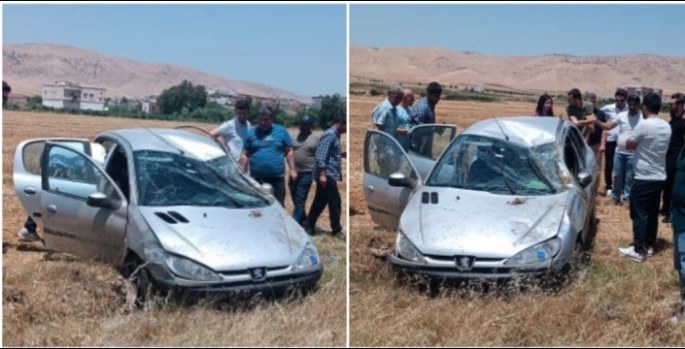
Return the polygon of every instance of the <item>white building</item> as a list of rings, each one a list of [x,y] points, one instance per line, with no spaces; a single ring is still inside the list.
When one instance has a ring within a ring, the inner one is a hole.
[[[477,85],[469,85],[467,88],[467,90],[472,92],[483,93],[484,91],[484,90],[483,86]]]
[[[105,103],[105,96],[106,90],[101,88],[82,86],[68,82],[55,82],[55,84],[48,84],[43,86],[42,103],[45,106],[57,109],[77,109],[103,111]]]

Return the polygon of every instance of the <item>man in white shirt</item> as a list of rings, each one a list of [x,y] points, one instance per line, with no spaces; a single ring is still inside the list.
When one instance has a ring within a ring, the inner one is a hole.
[[[642,262],[646,258],[652,256],[654,252],[653,248],[657,238],[659,219],[660,193],[667,178],[666,169],[666,156],[672,131],[670,125],[657,115],[662,106],[661,98],[657,95],[652,93],[645,96],[642,108],[644,118],[626,141],[626,148],[635,153],[634,167],[635,171],[635,181],[632,188],[630,204],[630,215],[633,222],[633,229],[634,241],[631,247],[619,249],[621,254],[630,258],[637,262]]]
[[[604,152],[604,174],[606,193],[607,196],[611,196],[613,185],[613,170],[619,132],[619,128],[617,127],[610,130],[604,130],[602,136],[602,144],[600,147],[600,153]],[[600,109],[605,113],[607,122],[613,120],[620,113],[629,111],[626,101],[628,96],[626,89],[618,89],[615,93],[615,103],[604,107]]]
[[[251,125],[247,119],[249,112],[249,103],[245,100],[241,100],[236,103],[235,108],[236,116],[234,119],[224,122],[221,126],[210,132],[211,136],[216,139],[220,136],[223,138],[230,155],[237,161],[240,161],[240,157],[243,147],[243,143],[247,136]]]
[[[640,103],[640,97],[632,95],[627,98],[628,106],[628,111],[619,113],[610,121],[606,123],[597,120],[595,121],[598,126],[607,131],[618,128],[618,136],[616,152],[614,163],[614,186],[612,192],[612,198],[609,204],[618,205],[621,203],[621,194],[623,191],[623,203],[626,204],[630,201],[630,194],[634,176],[633,165],[634,153],[626,148],[626,141],[643,118],[642,114],[639,109]]]

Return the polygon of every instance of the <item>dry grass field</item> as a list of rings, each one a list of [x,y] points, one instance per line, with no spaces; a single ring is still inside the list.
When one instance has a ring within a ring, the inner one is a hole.
[[[371,126],[370,113],[383,97],[370,98],[354,96],[351,100],[350,155],[350,345],[355,346],[668,346],[685,347],[685,331],[683,325],[673,328],[665,324],[677,308],[679,300],[677,275],[673,268],[672,231],[670,226],[662,223],[659,228],[660,242],[654,257],[640,265],[618,255],[617,248],[627,246],[632,240],[632,228],[627,207],[604,207],[605,197],[598,197],[597,215],[600,220],[589,267],[570,285],[558,292],[535,289],[509,294],[494,292],[483,294],[456,288],[436,295],[397,282],[389,263],[372,255],[367,246],[372,238],[380,239],[383,243],[394,246],[396,232],[384,231],[372,222],[368,214],[362,187],[364,132]],[[523,103],[505,103],[451,102],[441,101],[436,108],[437,122],[457,124],[458,132],[480,120],[497,116],[529,115],[535,106]],[[556,114],[563,110],[563,106],[554,105]]]
[[[26,214],[16,197],[12,178],[14,150],[20,141],[30,138],[55,137],[75,137],[92,139],[99,133],[108,129],[147,127],[174,127],[180,123],[110,118],[12,112],[3,112],[3,244],[9,247],[3,258],[3,346],[293,346],[346,346],[346,245],[326,233],[313,238],[319,249],[325,269],[317,291],[305,298],[276,301],[261,301],[248,304],[230,304],[224,308],[205,304],[184,305],[161,302],[154,307],[125,312],[126,287],[113,268],[63,256],[46,254],[39,243],[20,243],[16,235],[26,219]],[[329,231],[327,209],[319,220],[318,227],[323,231]],[[286,209],[292,213],[292,203],[288,196]],[[217,125],[197,124],[207,130]],[[342,182],[340,189],[343,196],[347,186]],[[314,193],[312,189],[307,208],[311,203]],[[343,213],[348,208],[343,200]]]

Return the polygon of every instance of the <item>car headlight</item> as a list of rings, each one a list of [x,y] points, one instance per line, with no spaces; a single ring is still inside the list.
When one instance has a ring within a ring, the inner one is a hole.
[[[419,251],[404,234],[400,229],[398,235],[396,245],[396,249],[398,254],[405,259],[412,262],[424,264],[427,262],[424,257]]]
[[[527,249],[505,262],[505,265],[523,265],[540,263],[549,261],[557,255],[562,245],[561,239],[557,237],[542,243]]]
[[[185,279],[200,281],[220,281],[221,279],[216,273],[205,267],[197,263],[185,258],[168,254],[167,253],[165,260],[167,267],[176,275]]]
[[[314,245],[308,242],[300,256],[294,266],[295,271],[300,271],[305,270],[314,266],[318,265],[320,262],[318,251]]]

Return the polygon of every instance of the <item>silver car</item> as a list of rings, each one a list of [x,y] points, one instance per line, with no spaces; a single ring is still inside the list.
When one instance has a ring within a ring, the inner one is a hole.
[[[449,125],[423,125],[411,129],[407,150],[403,149],[397,141],[383,132],[370,129],[366,135],[364,161],[364,188],[369,211],[374,223],[397,232],[396,249],[388,258],[394,266],[411,274],[418,274],[437,279],[478,279],[503,280],[524,276],[539,276],[552,271],[567,271],[587,245],[595,210],[594,198],[598,187],[599,173],[594,154],[574,125],[558,118],[530,117],[508,117],[485,120],[472,125],[454,139],[456,127]]]
[[[239,291],[279,293],[291,287],[312,289],[324,273],[317,249],[305,232],[270,194],[270,187],[261,187],[243,171],[220,144],[206,136],[180,129],[125,129],[101,133],[94,140],[107,150],[104,166],[99,166],[90,156],[90,142],[85,139],[33,139],[22,142],[16,149],[14,165],[14,183],[16,192],[27,213],[42,227],[44,244],[50,249],[112,264],[128,277],[136,271],[140,302],[145,300],[151,286],[164,290],[199,292],[213,294]]]

